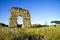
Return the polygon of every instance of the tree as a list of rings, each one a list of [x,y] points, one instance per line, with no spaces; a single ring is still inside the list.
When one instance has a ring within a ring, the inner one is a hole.
[[[1,26],[3,27],[7,27],[9,26],[3,23],[0,23]]]
[[[51,23],[60,24],[60,21],[51,21]]]

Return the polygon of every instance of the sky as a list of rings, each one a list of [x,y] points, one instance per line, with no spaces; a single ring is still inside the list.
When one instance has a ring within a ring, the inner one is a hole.
[[[51,23],[51,21],[58,20],[60,20],[60,0],[0,0],[0,23],[9,24],[9,20],[10,12],[11,7],[18,7],[26,9],[28,9],[31,16],[31,24],[46,24],[46,21],[49,26]],[[19,19],[17,21],[20,25],[22,22],[22,17],[16,17]]]

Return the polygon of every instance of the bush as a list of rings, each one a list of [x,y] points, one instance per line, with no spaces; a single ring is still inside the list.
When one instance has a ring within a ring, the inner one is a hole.
[[[42,27],[42,25],[38,24],[33,24],[31,25],[33,29],[34,28]]]

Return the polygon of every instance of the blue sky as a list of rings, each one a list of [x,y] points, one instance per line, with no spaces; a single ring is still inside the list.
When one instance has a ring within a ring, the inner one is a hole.
[[[9,20],[8,22],[9,18],[8,20],[10,13],[10,8],[13,7],[19,7],[23,8],[28,9],[31,16],[31,23],[34,24],[45,24],[46,21],[48,25],[49,24],[52,24],[50,22],[54,20],[60,20],[60,0],[0,0],[0,23],[2,23],[9,24]],[[18,21],[17,19],[18,23],[20,23],[21,25],[22,21],[22,17],[18,17]]]

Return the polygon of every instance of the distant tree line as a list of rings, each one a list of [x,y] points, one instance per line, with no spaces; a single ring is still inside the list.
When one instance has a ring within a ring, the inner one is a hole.
[[[32,24],[31,26],[32,28],[41,27],[48,27],[50,25],[46,25],[36,24]]]
[[[48,25],[44,25],[38,24],[32,24],[31,27],[33,28],[44,27],[48,27]],[[3,23],[0,23],[0,26],[4,27],[8,27],[9,26]],[[20,28],[22,27],[22,24],[17,24],[17,27]],[[12,23],[12,25],[13,25],[13,24]]]
[[[4,27],[8,27],[9,26],[3,23],[0,23],[0,26]]]
[[[0,26],[4,27],[8,27],[9,26],[3,23],[0,23]],[[22,24],[17,24],[17,27],[21,28],[22,26]],[[12,23],[12,25],[13,25],[13,24]]]
[[[51,23],[60,24],[60,21],[51,21]]]

